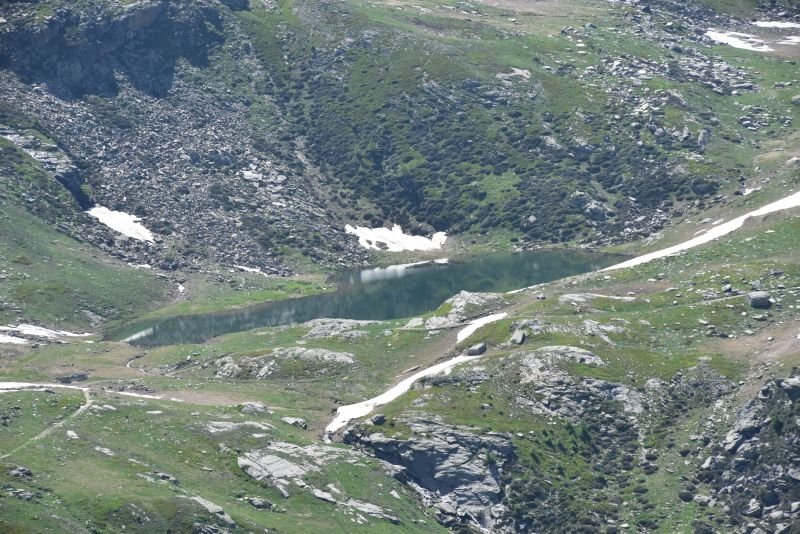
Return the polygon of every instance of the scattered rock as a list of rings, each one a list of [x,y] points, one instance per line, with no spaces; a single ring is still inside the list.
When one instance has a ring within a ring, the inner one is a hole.
[[[748,292],[746,298],[751,307],[758,309],[769,309],[772,305],[770,294],[764,291],[752,291]]]
[[[299,428],[306,429],[307,427],[307,423],[305,419],[300,418],[296,417],[285,416],[281,417],[281,421],[288,424]]]
[[[269,414],[273,412],[263,403],[259,402],[247,402],[242,404],[241,413],[248,415],[264,413]]]
[[[315,362],[330,362],[344,364],[354,364],[355,360],[353,354],[341,352],[335,352],[323,349],[316,348],[294,347],[289,348],[279,348],[273,349],[271,356],[288,359],[297,359]]]
[[[33,474],[31,470],[25,467],[21,466],[17,466],[8,470],[8,474],[13,477],[24,478],[32,478]]]
[[[371,417],[371,422],[375,425],[379,426],[384,424],[386,421],[386,416],[383,414],[376,414]]]
[[[760,517],[762,513],[762,506],[760,502],[754,498],[749,501],[749,502],[746,508],[742,512],[743,515],[751,517]]]
[[[309,327],[310,329],[303,337],[307,339],[315,339],[339,336],[359,327],[375,324],[376,321],[353,320],[347,319],[330,319],[324,318],[309,321],[303,324],[304,327]]]
[[[233,527],[237,525],[230,516],[225,512],[223,508],[210,501],[207,500],[199,496],[195,496],[190,498],[208,511],[223,521],[229,526]]]
[[[713,501],[709,496],[705,495],[695,495],[692,500],[698,504],[700,506],[704,507],[708,507]]]
[[[470,347],[466,350],[466,354],[470,356],[474,356],[483,354],[486,351],[487,347],[485,343],[480,343]]]
[[[525,341],[527,337],[525,331],[521,330],[515,330],[512,335],[509,342],[518,345],[522,345]]]
[[[246,500],[254,507],[258,509],[271,509],[276,508],[274,504],[261,498],[257,497],[247,497]]]
[[[260,430],[272,430],[274,427],[270,424],[253,421],[232,422],[228,421],[211,421],[206,424],[206,430],[212,434],[237,431],[246,428]]]

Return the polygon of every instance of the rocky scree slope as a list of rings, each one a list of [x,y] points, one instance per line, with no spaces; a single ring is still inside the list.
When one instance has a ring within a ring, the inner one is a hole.
[[[733,147],[753,146],[761,136],[788,135],[794,117],[785,108],[793,93],[760,85],[754,74],[714,54],[704,32],[712,23],[729,28],[744,22],[708,8],[680,8],[671,3],[592,3],[581,16],[586,22],[555,31],[532,24],[507,25],[514,12],[467,2],[453,10],[434,6],[415,13],[380,4],[297,2],[145,1],[26,2],[4,5],[0,33],[0,82],[5,98],[4,138],[11,141],[44,136],[76,170],[65,183],[82,207],[94,203],[137,215],[157,237],[152,245],[112,235],[91,220],[72,214],[68,231],[129,261],[172,269],[210,262],[259,268],[268,273],[284,273],[308,260],[328,266],[363,262],[365,252],[342,230],[347,222],[374,226],[398,223],[416,234],[442,229],[452,233],[509,232],[519,246],[566,241],[605,243],[649,235],[675,216],[721,202],[748,178],[736,161],[720,156]],[[790,67],[768,57],[777,77]],[[759,105],[739,103],[742,94]],[[21,180],[14,172],[4,180]]]
[[[54,139],[65,165],[72,167],[69,185],[83,209],[92,202],[142,217],[143,224],[158,235],[153,245],[115,236],[83,216],[70,232],[97,245],[106,244],[115,255],[137,263],[152,263],[166,270],[210,261],[220,264],[240,264],[274,274],[288,271],[277,257],[282,247],[305,251],[319,263],[358,262],[362,254],[352,240],[345,238],[327,199],[322,177],[304,155],[301,141],[281,139],[282,118],[270,99],[254,90],[267,78],[229,9],[214,2],[138,2],[124,8],[110,2],[87,3],[58,9],[44,20],[26,18],[40,6],[26,3],[10,7],[4,17],[20,20],[19,25],[2,27],[2,83],[10,120],[5,138],[25,149],[25,138],[42,131]],[[13,128],[13,122],[35,122],[35,128]],[[47,162],[32,152],[32,157],[46,166]]]

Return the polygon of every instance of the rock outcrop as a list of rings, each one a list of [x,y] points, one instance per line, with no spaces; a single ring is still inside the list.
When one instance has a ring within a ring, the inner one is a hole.
[[[287,348],[275,348],[266,355],[236,359],[231,356],[225,356],[214,361],[213,364],[216,368],[215,377],[220,378],[250,377],[260,379],[265,379],[280,371],[284,362],[295,360],[306,362],[306,372],[315,373],[323,373],[330,369],[336,369],[342,366],[351,366],[356,364],[355,356],[350,353],[329,351],[325,349],[298,347],[289,347]]]
[[[501,306],[505,303],[501,295],[494,293],[473,293],[466,291],[461,292],[447,300],[443,305],[447,310],[446,314],[434,316],[429,318],[425,321],[424,325],[427,330],[435,330],[455,327],[472,317],[481,313],[485,313]]]
[[[745,403],[737,412],[733,426],[721,441],[712,447],[698,469],[698,479],[709,485],[726,517],[726,529],[730,532],[765,532],[788,533],[800,523],[800,407],[800,369],[795,369],[792,376],[767,382],[755,398]]]
[[[498,433],[478,434],[473,429],[446,425],[434,418],[416,418],[401,421],[412,429],[414,435],[407,439],[398,439],[390,437],[381,432],[369,433],[373,427],[364,429],[352,428],[345,433],[343,440],[368,451],[376,457],[400,468],[394,476],[418,491],[426,503],[438,509],[438,518],[444,525],[471,524],[490,529],[504,513],[502,473],[505,466],[514,461],[516,452],[509,436]]]

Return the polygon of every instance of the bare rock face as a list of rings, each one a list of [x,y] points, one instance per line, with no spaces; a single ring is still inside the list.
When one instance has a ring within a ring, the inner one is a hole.
[[[310,329],[303,338],[310,339],[324,338],[337,336],[348,337],[348,333],[359,332],[356,328],[374,324],[375,321],[354,320],[346,319],[331,319],[323,318],[306,322],[303,326],[310,327]]]
[[[237,459],[238,466],[248,475],[261,483],[270,485],[278,489],[286,499],[294,492],[306,492],[329,504],[342,507],[393,523],[401,522],[391,511],[375,504],[350,497],[333,483],[326,484],[327,490],[312,486],[325,478],[327,464],[338,465],[343,463],[361,465],[370,460],[361,452],[323,445],[308,445],[304,447],[289,443],[276,441],[263,448],[246,452]],[[259,499],[249,500],[257,508],[274,507],[270,504],[265,504]],[[314,475],[307,481],[303,478],[310,473]]]
[[[298,347],[289,347],[285,348],[275,348],[268,355],[237,360],[230,356],[225,356],[214,361],[216,369],[215,378],[228,378],[249,377],[261,379],[267,378],[280,370],[282,362],[290,360],[298,360],[308,363],[309,372],[323,372],[327,369],[355,365],[356,361],[354,355],[350,353],[329,351],[325,349]]]
[[[510,436],[498,433],[476,434],[472,429],[445,425],[435,418],[417,419],[403,420],[415,432],[425,437],[413,437],[407,440],[391,438],[380,432],[365,434],[351,428],[345,435],[344,440],[370,451],[376,457],[401,468],[395,476],[408,484],[420,493],[427,504],[437,507],[440,522],[446,525],[461,523],[471,524],[490,529],[505,510],[501,502],[503,495],[501,477],[504,467],[515,459],[515,452]]]
[[[226,513],[222,507],[199,496],[195,496],[190,499],[197,503],[211,514],[225,523],[230,527],[234,527],[237,525],[230,516],[230,515]]]
[[[327,362],[331,362],[343,364],[354,364],[355,360],[353,355],[349,353],[339,352],[335,352],[323,349],[298,347],[290,348],[277,348],[272,351],[272,355],[278,358],[285,359],[297,359],[306,361]]]
[[[584,413],[586,399],[593,398],[619,402],[624,412],[635,414],[642,413],[645,395],[641,392],[622,384],[597,379],[572,377],[564,368],[564,364],[573,362],[589,366],[606,366],[605,362],[590,351],[572,346],[547,346],[528,352],[517,353],[511,356],[519,359],[520,385],[529,385],[536,388],[541,399],[526,399],[525,403],[537,412],[574,419],[581,417]]]

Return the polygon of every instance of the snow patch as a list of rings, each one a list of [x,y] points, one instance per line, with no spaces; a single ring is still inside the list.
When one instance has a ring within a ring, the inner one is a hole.
[[[758,38],[753,35],[736,32],[723,32],[712,30],[708,30],[705,35],[719,43],[726,44],[735,48],[763,52],[769,52],[774,50],[766,45],[764,40]]]
[[[0,344],[8,344],[25,345],[29,344],[27,340],[18,337],[0,334]]]
[[[52,330],[37,326],[28,324],[21,324],[15,327],[7,326],[4,327],[0,326],[0,331],[13,332],[24,335],[30,336],[51,338],[64,337],[84,337],[93,335],[89,333],[79,334],[64,331]]]
[[[800,28],[800,23],[781,21],[757,21],[753,23],[756,26],[763,28],[779,28],[783,29],[794,28]]]
[[[346,233],[358,236],[360,246],[369,249],[382,250],[378,243],[386,244],[386,249],[392,252],[407,251],[420,251],[441,249],[447,238],[446,232],[437,232],[430,238],[405,234],[399,225],[394,225],[392,229],[382,228],[372,229],[360,226],[354,227],[348,224],[345,228]]]
[[[460,330],[457,334],[457,342],[461,342],[470,336],[481,327],[485,325],[502,319],[508,316],[506,312],[499,313],[490,315],[471,321],[468,326]]]
[[[656,259],[665,257],[704,244],[733,232],[741,227],[748,218],[766,215],[778,211],[800,207],[800,191],[784,198],[710,229],[704,234],[674,246],[638,257],[603,269],[603,271],[613,270],[641,265]]]
[[[138,398],[158,400],[163,400],[163,397],[152,395],[143,394],[131,392],[115,391],[107,391],[110,393],[126,396],[134,397]]]
[[[139,240],[149,242],[154,242],[153,234],[139,222],[140,218],[121,211],[113,211],[105,207],[100,206],[96,206],[85,212],[96,218],[103,224],[115,231],[128,237]]]
[[[800,36],[786,36],[781,38],[783,39],[777,43],[779,44],[786,45],[800,45]]]
[[[243,266],[238,265],[234,265],[235,268],[240,270],[246,272],[257,274],[264,276],[269,276],[258,268],[254,268]]]
[[[461,355],[418,372],[402,381],[381,395],[359,403],[338,407],[335,419],[325,428],[326,432],[335,432],[347,424],[350,420],[362,417],[369,414],[373,409],[393,401],[408,391],[414,382],[421,378],[447,372],[457,365],[475,360],[482,356],[471,356]]]

